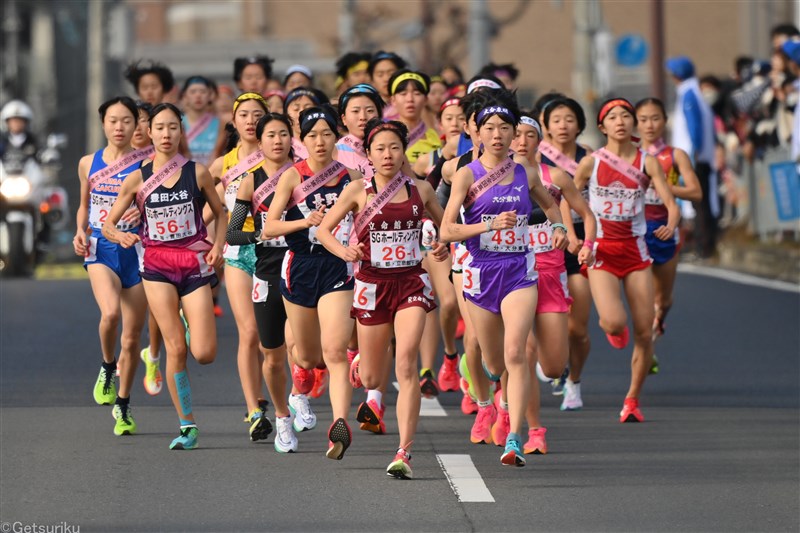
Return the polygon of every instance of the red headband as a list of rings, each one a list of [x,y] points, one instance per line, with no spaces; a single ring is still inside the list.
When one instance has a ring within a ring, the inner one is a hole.
[[[460,106],[461,102],[461,99],[456,97],[457,98],[452,98],[448,99],[441,105],[440,109],[440,113],[444,111],[445,108],[452,106]]]
[[[632,104],[626,100],[621,98],[617,98],[619,99],[614,99],[608,102],[602,107],[598,113],[598,125],[602,124],[603,120],[613,107],[622,107],[629,111],[632,115],[636,113]]]
[[[403,136],[401,132],[397,126],[389,122],[381,124],[377,126],[371,131],[364,144],[367,146],[370,144],[374,136],[378,133],[384,131],[391,131],[396,133],[402,140]]]

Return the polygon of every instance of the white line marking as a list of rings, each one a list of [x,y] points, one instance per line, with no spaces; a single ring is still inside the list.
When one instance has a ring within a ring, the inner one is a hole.
[[[716,268],[682,263],[678,265],[678,271],[684,273],[709,276],[737,283],[761,287],[788,292],[800,293],[800,285],[794,283],[776,280],[770,280],[747,274]]]
[[[422,397],[421,401],[420,416],[437,417],[443,417],[448,415],[436,398],[428,399]],[[399,382],[393,382],[395,389],[399,391]]]
[[[437,455],[437,459],[452,489],[460,502],[487,502],[494,503],[495,500],[473,463],[470,456],[465,454],[452,454],[450,455]]]

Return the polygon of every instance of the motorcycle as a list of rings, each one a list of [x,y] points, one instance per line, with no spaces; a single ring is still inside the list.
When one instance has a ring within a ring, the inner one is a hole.
[[[12,158],[0,163],[0,272],[4,276],[31,276],[36,265],[46,254],[54,232],[65,228],[68,218],[68,199],[66,190],[56,184],[60,161],[58,149],[64,143],[63,138],[52,134],[48,139],[48,147],[40,154],[41,164],[31,157],[23,160]]]

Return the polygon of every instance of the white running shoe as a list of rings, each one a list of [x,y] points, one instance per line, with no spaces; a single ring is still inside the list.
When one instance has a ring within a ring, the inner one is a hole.
[[[286,453],[296,452],[298,448],[298,441],[292,427],[292,421],[293,417],[289,416],[285,417],[275,417],[276,427],[276,432],[274,442],[274,447],[277,452]]]
[[[571,411],[580,410],[583,406],[580,389],[580,383],[573,383],[571,380],[567,379],[564,388],[564,393],[562,403],[559,410],[566,411]]]
[[[297,394],[299,395],[290,395],[288,401],[289,407],[294,419],[293,425],[295,432],[300,432],[310,430],[316,426],[317,419],[309,404],[307,395]]]
[[[538,361],[536,364],[536,374],[539,380],[544,383],[548,383],[549,384],[553,382],[553,379],[550,378],[545,375],[542,368],[540,363]]]

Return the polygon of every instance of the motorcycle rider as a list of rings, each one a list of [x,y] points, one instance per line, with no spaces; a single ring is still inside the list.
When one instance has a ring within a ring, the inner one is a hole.
[[[0,120],[5,126],[5,131],[0,136],[0,158],[6,166],[11,166],[22,168],[29,158],[37,159],[38,146],[35,138],[28,128],[33,118],[33,113],[30,107],[24,102],[20,100],[11,100],[0,111]]]

